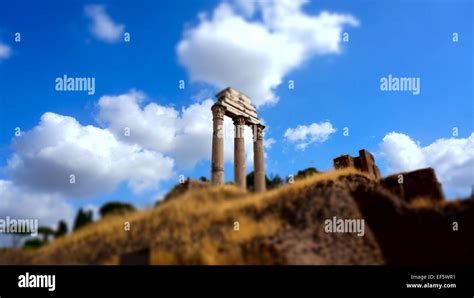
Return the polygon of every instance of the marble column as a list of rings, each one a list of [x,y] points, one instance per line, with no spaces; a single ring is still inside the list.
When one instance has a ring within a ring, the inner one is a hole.
[[[234,176],[235,184],[241,188],[246,190],[246,178],[245,155],[245,143],[244,134],[245,122],[246,122],[244,117],[237,117],[233,119],[234,121],[235,130],[234,141]]]
[[[254,151],[254,180],[255,192],[262,192],[266,190],[265,171],[264,149],[263,142],[263,129],[266,128],[262,125],[258,124],[259,125],[254,125],[253,129]]]
[[[212,160],[211,177],[211,181],[215,184],[224,184],[224,127],[223,123],[225,114],[225,108],[218,104],[214,104],[211,109],[213,114],[213,128],[212,151]]]

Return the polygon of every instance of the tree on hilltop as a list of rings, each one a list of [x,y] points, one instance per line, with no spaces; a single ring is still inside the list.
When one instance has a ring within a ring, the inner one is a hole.
[[[266,174],[265,177],[266,189],[272,189],[277,187],[283,184],[283,180],[282,179],[279,175],[272,176],[271,180]],[[253,171],[248,174],[247,173],[246,179],[247,189],[251,191],[255,190],[254,189],[254,173]]]
[[[79,209],[74,222],[73,230],[75,231],[80,228],[88,224],[93,222],[93,214],[92,210],[87,210],[85,211],[81,208]]]
[[[67,224],[64,220],[60,220],[58,223],[58,225],[57,229],[54,234],[54,237],[57,238],[61,237],[67,234],[68,232],[68,228]]]
[[[319,173],[319,172],[316,168],[312,167],[310,167],[303,170],[298,171],[296,175],[295,174],[295,179],[301,179],[306,178],[312,175]]]
[[[99,210],[101,217],[112,214],[123,214],[129,212],[135,211],[135,207],[132,204],[115,201],[111,202],[109,202],[104,204]]]

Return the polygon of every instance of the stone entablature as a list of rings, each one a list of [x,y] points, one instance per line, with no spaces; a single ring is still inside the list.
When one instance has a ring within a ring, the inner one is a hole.
[[[246,120],[246,124],[251,125],[253,124],[258,125],[262,123],[258,117],[256,109],[251,103],[250,98],[238,91],[230,87],[228,87],[220,92],[216,95],[219,104],[224,107],[226,111],[226,115],[233,119],[237,117],[244,117]]]

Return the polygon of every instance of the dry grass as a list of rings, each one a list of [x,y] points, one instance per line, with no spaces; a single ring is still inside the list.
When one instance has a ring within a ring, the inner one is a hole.
[[[409,203],[409,207],[410,207],[414,209],[425,209],[432,208],[436,205],[440,205],[440,203],[436,202],[429,198],[423,197],[418,197],[414,199]]]
[[[339,183],[338,179],[342,176],[354,175],[367,176],[352,169],[347,169],[317,174],[291,184],[261,194],[250,194],[230,185],[191,190],[178,197],[160,204],[152,209],[121,215],[109,216],[77,231],[72,234],[54,241],[47,246],[39,249],[28,259],[35,264],[117,264],[119,255],[150,247],[152,255],[150,260],[154,264],[240,264],[244,262],[240,245],[256,237],[261,237],[275,234],[284,224],[278,214],[266,214],[262,217],[256,218],[252,215],[278,200],[289,200],[300,197],[311,187],[318,184]],[[130,231],[124,231],[124,222],[130,222]],[[234,231],[234,224],[237,220],[240,225],[240,231]]]
[[[463,200],[462,199],[450,200],[434,200],[430,198],[424,197],[417,197],[408,204],[408,207],[412,209],[425,209],[425,210],[429,209],[444,210],[442,209],[452,208],[457,209],[461,208]]]

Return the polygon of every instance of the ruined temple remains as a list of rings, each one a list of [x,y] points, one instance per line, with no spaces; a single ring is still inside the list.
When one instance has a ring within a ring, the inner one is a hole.
[[[252,105],[249,97],[230,87],[229,87],[216,94],[217,101],[211,108],[213,115],[212,161],[211,172],[212,182],[216,184],[224,184],[224,116],[228,116],[233,120],[235,128],[234,139],[234,178],[236,185],[246,190],[245,148],[244,129],[245,125],[249,125],[252,129],[253,133],[254,163],[254,184],[256,192],[260,192],[265,191],[265,169],[264,158],[263,131],[265,127],[258,118],[256,108]]]
[[[445,199],[442,187],[438,180],[434,168],[424,168],[415,170],[415,171],[393,174],[382,179],[380,182],[382,186],[405,201],[410,202],[418,198],[422,198],[434,201],[441,201]]]
[[[348,154],[339,156],[333,160],[335,170],[336,169],[341,169],[351,167],[355,168],[372,176],[374,179],[379,180],[381,176],[378,166],[375,164],[375,160],[372,154],[364,149],[359,150],[359,156],[353,157]]]

